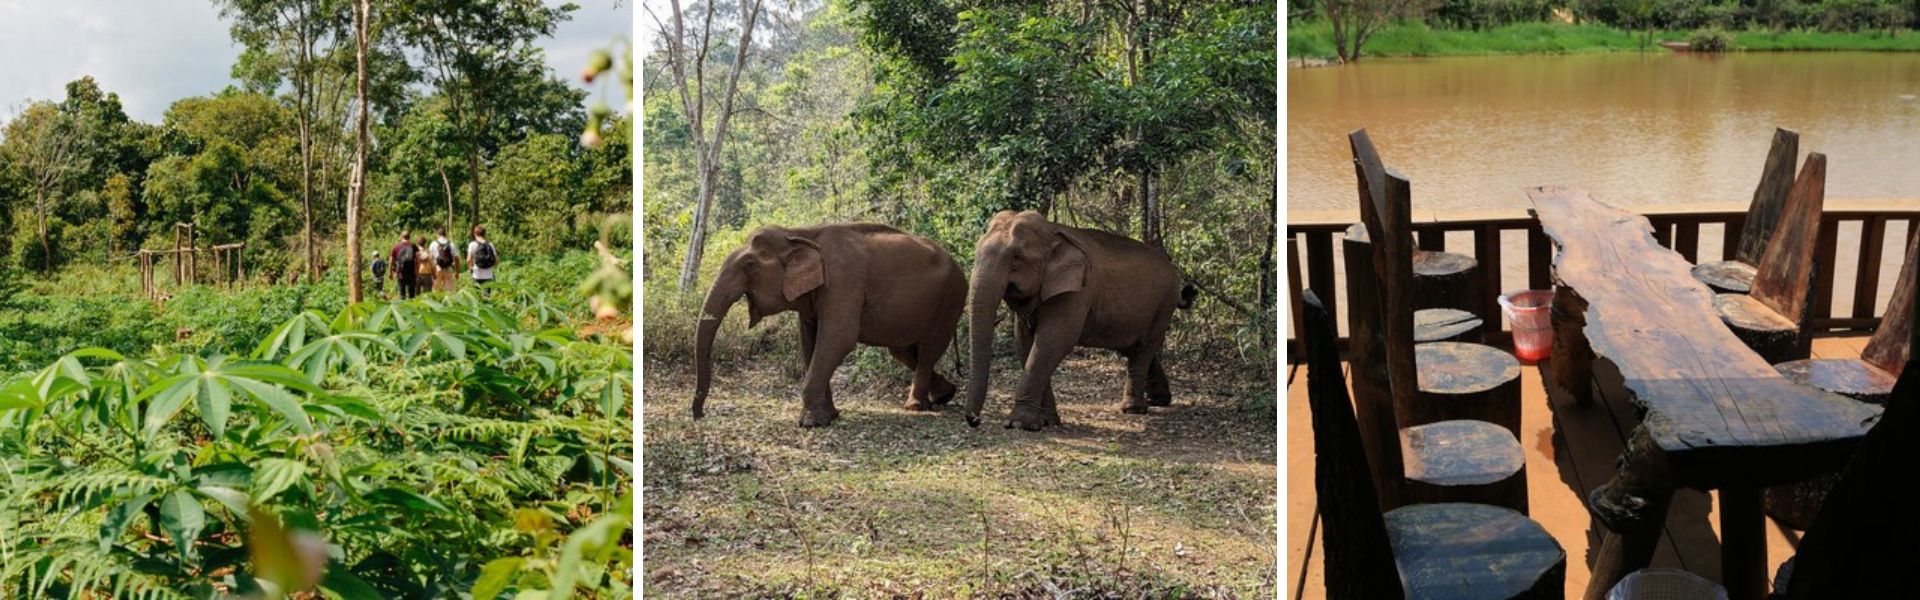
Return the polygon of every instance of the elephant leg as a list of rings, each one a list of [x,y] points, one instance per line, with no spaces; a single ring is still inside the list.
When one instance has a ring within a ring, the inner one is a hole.
[[[1060,420],[1051,395],[1053,374],[1078,341],[1085,314],[1083,306],[1075,313],[1072,307],[1062,306],[1052,315],[1044,315],[1037,320],[1031,347],[1027,353],[1024,372],[1017,390],[1014,409],[1008,426],[1032,431],[1051,425],[1060,425]],[[1050,320],[1046,316],[1057,317]]]
[[[1034,334],[1032,326],[1028,321],[1022,319],[1017,321],[1014,328],[1016,340],[1016,347],[1019,361],[1023,366],[1028,362],[1034,342]],[[1061,423],[1057,409],[1057,401],[1049,376],[1048,381],[1038,397],[1039,401],[1038,409],[1045,422],[1056,425]]]
[[[1163,368],[1164,356],[1156,355],[1152,361],[1147,376],[1147,387],[1148,405],[1153,406],[1169,406],[1173,403],[1170,388],[1170,382]]]
[[[1128,377],[1125,389],[1125,395],[1121,404],[1121,412],[1129,414],[1146,414],[1150,411],[1147,399],[1147,384],[1153,360],[1153,354],[1144,348],[1136,348],[1126,352]]]
[[[904,408],[908,410],[921,411],[933,410],[933,406],[929,398],[932,370],[930,365],[922,365],[917,347],[889,347],[888,351],[896,360],[913,371],[913,379]]]
[[[814,355],[818,324],[817,319],[810,319],[802,317],[799,321],[802,367],[803,371],[810,368]],[[829,386],[826,395],[826,401],[829,406],[833,404],[831,387]]]
[[[829,425],[838,418],[838,412],[833,403],[831,389],[831,381],[834,373],[854,348],[858,340],[850,327],[840,331],[826,327],[816,327],[814,351],[810,356],[803,394],[803,412],[799,422],[801,427],[813,427]]]

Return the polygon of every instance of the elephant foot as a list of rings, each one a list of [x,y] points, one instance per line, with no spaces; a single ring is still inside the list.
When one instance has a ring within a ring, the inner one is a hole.
[[[932,411],[936,410],[936,403],[918,399],[911,399],[903,405],[903,409],[911,411]]]
[[[1121,412],[1127,414],[1149,414],[1149,404],[1141,404],[1129,402],[1121,406]]]
[[[1172,406],[1173,400],[1170,394],[1158,396],[1150,394],[1148,404],[1148,406],[1161,407]]]
[[[803,411],[799,421],[800,427],[818,427],[830,425],[838,418],[839,410],[832,408],[818,410],[812,409]]]
[[[1023,407],[1015,409],[1005,427],[1010,428],[1017,428],[1028,431],[1038,431],[1048,426],[1057,426],[1062,424],[1057,412],[1044,412],[1040,410]]]
[[[949,385],[944,393],[935,393],[932,397],[932,404],[939,406],[948,405],[957,395],[957,387]]]

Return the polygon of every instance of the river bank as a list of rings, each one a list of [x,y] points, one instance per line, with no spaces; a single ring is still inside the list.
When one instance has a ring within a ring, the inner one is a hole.
[[[1437,29],[1417,20],[1389,24],[1370,36],[1361,52],[1368,57],[1426,57],[1531,54],[1565,54],[1633,51],[1668,52],[1655,45],[1644,46],[1642,33],[1607,26],[1552,23],[1524,23],[1479,30]],[[1920,33],[1908,31],[1889,35],[1886,31],[1846,32],[1748,30],[1727,32],[1732,36],[1732,51],[1873,51],[1920,52]],[[1287,32],[1287,54],[1290,65],[1298,65],[1297,59],[1333,59],[1336,55],[1330,23],[1321,20],[1290,23]],[[1652,40],[1686,40],[1692,33],[1688,31],[1655,31]]]

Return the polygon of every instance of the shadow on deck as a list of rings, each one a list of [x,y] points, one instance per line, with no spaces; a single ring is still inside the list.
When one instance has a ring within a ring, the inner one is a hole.
[[[1549,369],[1522,365],[1522,443],[1526,451],[1531,517],[1540,522],[1567,552],[1567,598],[1583,596],[1602,532],[1584,508],[1584,497],[1615,474],[1615,460],[1639,418],[1627,401],[1619,376],[1606,361],[1596,362],[1597,395],[1592,407],[1576,407],[1574,400],[1551,385]],[[1289,366],[1287,413],[1287,580],[1291,598],[1313,600],[1325,598],[1315,494],[1312,429],[1306,401],[1306,368]],[[1684,569],[1717,582],[1720,578],[1719,522],[1713,493],[1683,489],[1675,495],[1653,566]],[[1768,574],[1793,555],[1800,534],[1769,520],[1767,531]],[[1815,338],[1812,351],[1816,358],[1857,358],[1868,338],[1864,336]]]

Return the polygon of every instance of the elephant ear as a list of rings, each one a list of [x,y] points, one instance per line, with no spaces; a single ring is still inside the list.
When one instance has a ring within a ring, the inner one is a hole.
[[[797,237],[789,237],[788,241],[792,244],[782,257],[785,274],[782,288],[785,300],[792,301],[824,284],[824,266],[819,246],[811,240]]]
[[[1065,232],[1056,232],[1059,237],[1048,259],[1040,291],[1040,300],[1044,301],[1060,294],[1082,290],[1088,268],[1087,257],[1078,242]]]

